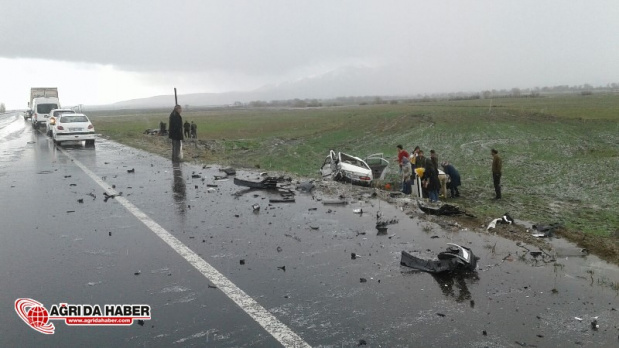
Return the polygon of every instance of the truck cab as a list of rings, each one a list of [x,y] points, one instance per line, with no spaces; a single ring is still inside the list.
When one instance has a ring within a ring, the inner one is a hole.
[[[45,124],[51,110],[60,108],[59,99],[54,97],[40,97],[32,99],[32,116],[31,121],[34,128],[38,128],[40,124]]]

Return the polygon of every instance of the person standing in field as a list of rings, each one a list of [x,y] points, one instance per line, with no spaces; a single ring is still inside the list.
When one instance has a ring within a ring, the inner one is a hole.
[[[405,159],[408,160],[409,156],[408,152],[404,150],[402,145],[400,143],[397,147],[398,154],[397,161],[399,165],[400,169],[400,172],[402,172],[402,164]]]
[[[183,123],[184,132],[184,136],[185,138],[189,138],[190,136],[190,123],[187,121],[185,121],[184,125]],[[193,124],[193,121],[192,122]]]
[[[418,150],[416,159],[415,163],[415,167],[418,168],[424,168],[426,167],[426,163],[429,162],[425,156],[424,155],[424,151],[422,150]]]
[[[403,172],[403,165],[404,161],[409,161],[409,156],[408,152],[404,150],[402,145],[400,144],[399,143],[396,147],[398,152],[397,162],[398,162],[401,174],[404,175]],[[402,189],[404,189],[404,181],[402,181]]]
[[[430,159],[436,170],[437,169],[439,168],[438,155],[435,151],[436,150],[432,150],[434,149],[430,150]]]
[[[412,166],[408,157],[409,156],[404,156],[401,163],[402,171],[402,192],[407,195],[409,195],[412,193],[411,180],[412,170]]]
[[[182,151],[183,131],[183,124],[181,115],[182,109],[180,105],[176,105],[169,117],[169,137],[172,141],[172,162],[179,162],[182,158]]]
[[[418,146],[416,146],[412,152],[410,157],[410,161],[413,169],[416,168],[416,160],[418,156],[418,152],[420,151],[420,147]]]
[[[440,165],[443,167],[443,171],[449,176],[449,181],[446,187],[450,189],[450,198],[459,197],[460,195],[458,188],[461,184],[461,180],[460,175],[456,168],[451,164],[445,161]]]
[[[438,169],[434,168],[434,167],[431,161],[426,161],[424,174],[423,179],[423,185],[427,192],[428,198],[429,196],[430,203],[437,203],[439,194],[440,187],[440,183],[438,175]]]
[[[197,137],[197,124],[195,124],[192,120],[190,127],[191,134],[191,138],[196,139]]]
[[[492,167],[493,182],[495,190],[495,195],[496,193],[495,199],[501,199],[501,184],[500,184],[502,173],[502,160],[498,154],[498,152],[496,149],[492,149],[491,152],[493,158]]]

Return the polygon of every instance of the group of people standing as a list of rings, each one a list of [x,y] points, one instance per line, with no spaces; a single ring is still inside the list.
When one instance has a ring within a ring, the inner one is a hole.
[[[402,145],[397,145],[398,155],[398,162],[400,166],[402,175],[402,192],[406,194],[412,194],[412,188],[413,178],[415,174],[420,179],[422,184],[423,196],[428,197],[431,203],[438,202],[438,198],[441,185],[439,178],[438,167],[439,163],[438,158],[438,154],[433,150],[431,150],[429,159],[424,156],[423,151],[417,145],[410,156],[407,151],[403,149]],[[445,161],[440,164],[444,172],[447,176],[447,187],[450,191],[450,198],[459,197],[460,195],[458,188],[461,184],[461,180],[459,172],[453,165]],[[501,190],[502,160],[496,149],[492,149],[491,154],[493,159],[492,166],[492,174],[495,193],[494,199],[498,200],[502,198]]]
[[[192,120],[191,123],[190,124],[187,120],[183,125],[184,131],[184,137],[186,138],[190,138],[194,139],[197,138],[197,126]]]
[[[439,167],[438,154],[433,150],[430,151],[430,158],[425,157],[424,152],[417,145],[411,154],[404,150],[402,145],[397,145],[398,155],[398,162],[400,166],[402,175],[402,192],[405,194],[412,194],[413,177],[415,176],[421,180],[422,193],[424,197],[428,197],[431,203],[438,202],[439,193],[441,186],[438,169]],[[450,190],[450,197],[452,198],[461,196],[458,188],[461,184],[460,174],[453,165],[445,161],[440,164],[448,178],[447,186]]]

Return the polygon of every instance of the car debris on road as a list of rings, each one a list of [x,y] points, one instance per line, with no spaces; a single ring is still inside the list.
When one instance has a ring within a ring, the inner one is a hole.
[[[420,210],[427,214],[432,215],[442,215],[446,216],[461,215],[465,215],[471,217],[475,217],[474,215],[470,214],[458,207],[452,204],[444,204],[439,207],[434,207],[425,205],[418,201],[418,206]]]
[[[491,221],[487,228],[487,230],[493,229],[496,228],[496,224],[510,224],[510,225],[515,223],[513,218],[507,213],[505,213],[502,217],[494,219],[495,220]]]
[[[447,243],[449,246],[447,250],[438,254],[438,260],[430,260],[422,259],[412,255],[406,251],[402,251],[400,265],[430,273],[454,272],[461,271],[475,271],[478,259],[469,248],[452,243]]]

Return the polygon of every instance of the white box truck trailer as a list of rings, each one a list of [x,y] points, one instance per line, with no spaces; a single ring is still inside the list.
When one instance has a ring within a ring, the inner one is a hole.
[[[58,89],[55,87],[35,87],[31,89],[29,105],[29,112],[32,124],[34,128],[38,128],[38,125],[45,124],[51,110],[61,108],[58,96]]]

